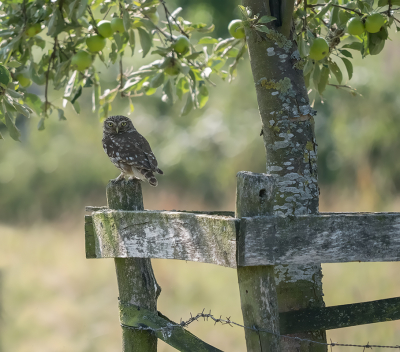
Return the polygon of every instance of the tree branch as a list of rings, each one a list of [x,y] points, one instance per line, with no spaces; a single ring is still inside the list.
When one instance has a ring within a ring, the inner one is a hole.
[[[288,38],[289,38],[292,27],[292,21],[294,8],[295,4],[295,0],[282,0],[281,3],[281,21],[282,25],[280,29],[280,32]]]

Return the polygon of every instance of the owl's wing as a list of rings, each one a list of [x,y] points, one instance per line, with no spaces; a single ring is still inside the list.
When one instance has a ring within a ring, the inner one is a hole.
[[[112,161],[114,163],[118,164],[122,162],[128,165],[131,165],[139,169],[157,170],[157,160],[152,152],[149,144],[146,139],[137,132],[132,132],[121,135],[121,137],[112,139],[112,138],[103,139],[103,148]]]

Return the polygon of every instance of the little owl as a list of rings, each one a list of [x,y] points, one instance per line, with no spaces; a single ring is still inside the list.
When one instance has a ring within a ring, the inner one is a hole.
[[[127,176],[131,179],[147,180],[151,186],[157,186],[158,182],[154,175],[154,172],[161,174],[164,172],[157,167],[158,163],[152,151],[148,142],[135,128],[131,120],[127,117],[118,115],[109,117],[104,121],[103,130],[103,137],[102,141],[104,150],[112,162],[122,173],[114,181],[119,181],[123,179]]]

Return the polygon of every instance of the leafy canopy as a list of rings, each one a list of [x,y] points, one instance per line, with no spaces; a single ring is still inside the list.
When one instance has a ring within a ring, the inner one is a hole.
[[[70,103],[76,112],[80,112],[79,99],[84,89],[92,89],[93,111],[98,111],[101,121],[107,117],[117,94],[128,99],[133,112],[132,98],[153,94],[158,90],[162,91],[161,100],[172,105],[177,99],[184,100],[181,114],[186,115],[194,108],[203,108],[209,97],[209,87],[215,85],[211,79],[213,74],[230,81],[236,76],[237,64],[246,52],[246,38],[238,35],[228,38],[214,38],[209,35],[214,29],[214,25],[190,22],[180,15],[182,8],[170,12],[164,0],[117,1],[83,0],[0,1],[1,20],[0,25],[0,121],[4,123],[13,139],[19,140],[20,133],[15,124],[17,113],[29,117],[33,112],[40,117],[38,130],[44,129],[46,119],[55,111],[61,121],[65,118],[63,110]],[[400,0],[380,0],[374,8],[374,0],[334,0],[318,3],[313,0],[299,0],[294,9],[295,32],[293,33],[298,45],[295,68],[303,71],[307,86],[315,93],[322,95],[334,77],[338,83],[334,86],[356,92],[350,86],[342,85],[343,76],[337,61],[342,61],[351,80],[353,71],[351,50],[359,51],[363,56],[380,54],[388,37],[388,28],[400,22],[395,18]],[[260,40],[289,42],[275,26],[276,17],[252,14],[251,9],[239,6],[243,16],[240,26],[235,25],[235,33],[245,27],[256,32]],[[96,57],[108,68],[115,64],[119,64],[119,74],[116,79],[114,88],[102,90],[98,70],[93,64]],[[121,59],[129,50],[131,55],[152,56],[157,58],[149,64],[136,68],[132,67],[124,68]],[[48,95],[49,89],[64,90],[62,106],[49,101]],[[358,30],[359,35],[350,35],[347,31],[347,23],[354,17],[360,18],[362,25]],[[44,87],[44,100],[28,88],[31,82]],[[329,50],[320,53],[314,42],[325,48],[325,41]],[[43,51],[39,59],[35,57],[34,52],[38,47]],[[373,27],[378,28],[376,32],[366,30]],[[45,44],[51,41],[50,50]],[[182,35],[190,41],[182,40]],[[371,24],[379,16],[378,21]]]

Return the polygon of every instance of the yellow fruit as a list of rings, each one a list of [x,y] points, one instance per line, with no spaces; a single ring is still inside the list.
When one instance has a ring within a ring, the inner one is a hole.
[[[111,21],[111,27],[113,31],[113,32],[117,32],[122,33],[125,31],[123,23],[123,20],[119,18],[113,18]]]
[[[243,26],[243,24],[241,20],[237,19],[238,20],[233,20],[229,23],[228,28],[229,32],[234,38],[239,39],[244,38],[245,36],[245,32]]]
[[[182,35],[181,35],[177,37],[177,38],[174,45],[174,50],[178,53],[183,53],[189,49],[190,43],[189,39],[186,36]]]
[[[0,83],[1,83],[6,86],[10,83],[12,79],[10,74],[8,70],[5,66],[1,65],[0,66]]]
[[[328,44],[325,39],[321,38],[316,38],[311,46],[310,50],[309,57],[314,60],[317,61],[321,60],[329,54],[329,48]]]
[[[112,29],[110,21],[102,20],[97,25],[98,31],[101,36],[105,38],[108,38],[112,36],[113,34],[113,29]]]
[[[93,52],[97,52],[102,50],[105,47],[106,43],[106,39],[99,35],[91,35],[86,39],[86,43],[88,47],[89,51]]]
[[[157,24],[159,20],[159,16],[158,12],[154,12],[152,13],[148,13],[146,14],[149,18],[154,24]]]
[[[375,33],[379,32],[382,26],[384,25],[385,19],[381,14],[377,13],[376,13],[367,17],[365,23],[365,29],[370,33]]]
[[[42,31],[40,23],[37,23],[27,29],[25,32],[25,33],[28,37],[32,37],[41,32]]]
[[[88,68],[92,63],[92,56],[87,52],[83,50],[79,50],[72,58],[71,63],[73,67],[74,67],[80,71],[82,71]]]
[[[348,21],[347,28],[347,32],[352,35],[356,35],[358,36],[365,32],[365,28],[363,22],[357,17],[353,17]]]
[[[26,87],[30,86],[32,82],[29,78],[25,76],[21,73],[16,76],[18,77],[16,77],[19,82],[19,83],[22,87]]]

